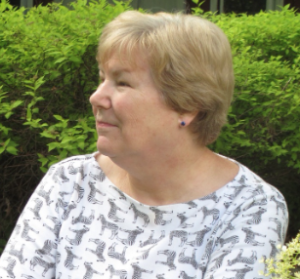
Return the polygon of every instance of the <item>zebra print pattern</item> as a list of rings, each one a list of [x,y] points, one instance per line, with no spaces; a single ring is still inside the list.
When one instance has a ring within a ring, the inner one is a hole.
[[[84,196],[85,189],[75,182],[73,188],[77,193],[78,197],[77,199],[77,203],[79,203],[82,199]]]
[[[225,279],[229,279],[234,278],[241,279],[245,278],[246,274],[251,271],[253,271],[253,268],[246,265],[245,264],[245,268],[235,269],[226,269],[224,270],[229,271],[236,272],[236,273],[235,277],[229,277],[231,278],[226,277],[222,277]]]
[[[196,279],[196,276],[195,276],[191,277],[193,276],[188,276],[186,272],[185,271],[181,271],[179,277],[179,278],[188,279]]]
[[[243,254],[243,249],[240,249],[240,251],[238,255],[232,260],[228,260],[228,265],[230,266],[237,263],[241,263],[250,264],[252,265],[256,262],[257,258],[257,254],[255,250],[252,250],[252,255],[249,257],[242,256]]]
[[[174,263],[176,255],[176,252],[172,250],[161,250],[157,252],[157,255],[161,255],[162,254],[166,256],[166,261],[156,261],[155,263],[166,265],[169,267],[169,271],[171,270],[175,270],[177,268],[175,264]]]
[[[21,238],[22,238],[26,241],[35,242],[35,239],[31,238],[29,235],[29,234],[31,231],[35,233],[36,234],[37,234],[40,232],[36,230],[31,226],[29,224],[30,219],[24,219],[23,221],[24,227],[23,225],[23,230],[21,234]]]
[[[191,265],[194,269],[198,269],[199,265],[200,267],[200,262],[197,262],[196,257],[196,253],[197,249],[193,249],[192,254],[191,256],[187,256],[186,257],[185,252],[187,248],[183,248],[179,255],[178,262],[180,263],[187,264]]]
[[[148,258],[150,251],[157,245],[155,244],[149,248],[145,250],[137,250],[137,252],[142,252],[142,254],[136,258],[139,260],[144,260]]]
[[[76,175],[76,174],[80,173],[82,181],[83,179],[84,181],[84,178],[88,175],[84,173],[84,169],[83,164],[79,165],[78,167],[74,167],[74,164],[71,163],[68,167],[68,173],[72,175]]]
[[[21,264],[24,264],[27,260],[27,258],[24,258],[23,253],[24,248],[25,244],[23,244],[20,250],[15,249],[15,244],[12,244],[9,251],[9,255],[14,256],[18,259]]]
[[[215,263],[213,267],[212,266],[211,271],[217,270],[218,269],[223,265],[223,261],[226,256],[233,251],[230,249],[224,249],[226,250],[222,250],[222,254],[216,258],[214,258],[211,262],[211,263]]]
[[[45,277],[45,275],[49,270],[50,269],[54,269],[55,265],[55,263],[53,262],[48,262],[44,260],[43,259],[36,256],[35,256],[31,259],[30,264],[30,268],[33,272],[34,270],[34,269],[37,265],[43,267],[41,268],[45,268],[44,269],[42,273],[42,276]]]
[[[189,224],[185,222],[188,222],[186,221],[190,219],[189,217],[185,216],[185,212],[177,214],[177,216],[180,220],[180,227],[185,228],[189,227],[193,227],[194,225],[193,223]],[[197,214],[194,214],[196,215],[192,215],[195,217],[197,217]]]
[[[0,267],[6,271],[8,277],[11,278],[16,278],[15,273],[14,275],[14,270],[17,263],[18,262],[14,259],[10,257],[9,257],[5,259],[3,257],[3,265]],[[5,261],[9,262],[7,263],[9,264],[5,265]]]
[[[127,263],[126,255],[126,251],[128,247],[126,246],[124,246],[122,251],[121,253],[116,251],[116,250],[115,246],[119,244],[115,242],[108,248],[108,256],[112,258],[116,259],[120,261],[124,264]]]
[[[57,244],[51,240],[46,240],[44,243],[43,247],[41,249],[37,249],[35,252],[42,258],[45,256],[49,255],[55,258],[55,255],[52,255],[51,252],[53,249],[57,249]]]
[[[83,213],[85,209],[85,207],[82,207],[82,209],[78,217],[75,218],[73,215],[72,219],[72,223],[73,225],[77,223],[82,223],[86,225],[90,225],[93,221],[95,216],[94,213],[96,211],[92,210],[91,209],[91,213],[90,216],[83,216]]]
[[[34,216],[33,218],[38,220],[42,220],[41,219],[39,212],[41,209],[43,205],[43,201],[38,198],[34,199],[35,204],[36,203],[34,207],[35,208],[29,208],[29,210],[31,210],[33,212]]]
[[[96,182],[91,182],[91,180],[88,184],[90,188],[90,192],[88,196],[88,202],[92,203],[93,204],[101,204],[99,205],[103,204],[103,202],[96,199],[96,194],[98,193],[104,196],[105,195],[107,194],[102,193],[100,190],[95,187]]]
[[[251,225],[252,224],[260,224],[261,220],[262,220],[262,216],[267,210],[261,207],[260,206],[257,212],[243,215],[241,216],[246,217],[251,217],[251,219],[247,220],[247,224]]]
[[[90,229],[85,226],[83,226],[83,228],[79,230],[76,230],[69,228],[70,231],[75,232],[75,237],[72,239],[70,239],[67,235],[65,239],[72,245],[76,245],[76,246],[80,245],[81,241],[82,241],[83,235],[89,231],[89,230]]]
[[[204,197],[178,204],[163,206],[148,206],[140,203],[124,193],[111,183],[100,168],[92,155],[71,157],[53,166],[35,191],[22,214],[0,260],[0,273],[3,278],[55,279],[93,279],[97,278],[110,279],[153,279],[179,278],[190,279],[236,279],[269,278],[258,274],[259,270],[265,271],[265,264],[260,262],[261,258],[275,257],[278,252],[277,245],[282,244],[286,232],[288,211],[284,199],[277,190],[263,181],[245,167],[240,165],[240,170],[236,178],[218,190]]]
[[[96,250],[93,250],[89,248],[86,248],[86,251],[88,251],[96,255],[98,259],[97,258],[98,263],[99,261],[101,262],[105,262],[105,259],[103,255],[104,250],[106,246],[105,242],[104,242],[99,239],[89,239],[89,242],[93,242],[97,245]]]
[[[256,236],[266,237],[267,236],[253,231],[252,232],[251,228],[243,227],[242,230],[246,235],[245,236],[245,243],[250,244],[253,246],[264,246],[264,244],[263,242],[259,242],[256,240],[255,239]]]
[[[268,227],[268,229],[274,231],[278,236],[278,241],[282,241],[283,240],[282,231],[282,222],[279,221],[278,218],[274,218],[270,217],[269,220],[270,221],[274,222],[276,224],[276,228],[270,227]]]
[[[111,273],[110,274],[111,279],[114,276],[118,276],[119,278],[120,279],[127,279],[127,271],[125,270],[119,270],[113,269],[115,268],[111,265],[110,264],[106,270],[107,270]]]
[[[42,185],[40,189],[37,191],[37,195],[45,199],[47,205],[49,205],[54,201],[52,200],[51,200],[50,196],[53,189],[53,187],[52,187],[47,191],[44,190],[44,185]]]
[[[132,279],[141,279],[142,277],[142,273],[147,273],[152,274],[153,272],[154,271],[150,271],[142,268],[137,264],[139,263],[132,263],[131,265],[133,269],[133,272]]]
[[[86,269],[86,273],[84,274],[83,279],[92,279],[93,275],[95,274],[102,275],[100,276],[104,275],[104,273],[99,272],[94,269],[93,270],[92,263],[93,262],[85,262],[84,265]]]
[[[133,223],[135,224],[136,223],[138,218],[141,218],[144,222],[143,228],[144,227],[145,227],[149,224],[150,220],[148,215],[138,210],[136,206],[135,207],[134,203],[131,203],[131,205],[129,209],[129,210],[132,209],[134,213],[134,219]]]
[[[137,229],[133,230],[127,230],[120,228],[119,230],[129,234],[128,235],[127,238],[124,239],[117,236],[117,240],[118,240],[124,245],[130,246],[134,245],[136,239],[138,235],[143,233],[145,231],[137,227]]]
[[[212,225],[213,225],[218,221],[220,213],[218,209],[215,208],[209,209],[205,206],[204,206],[199,209],[199,212],[203,212],[203,215],[202,224],[208,216],[212,216],[213,219],[211,223],[209,224]]]
[[[239,236],[235,235],[231,236],[227,238],[220,238],[219,237],[218,242],[221,246],[223,248],[224,245],[229,243],[233,245],[234,244],[238,243],[239,241]]]

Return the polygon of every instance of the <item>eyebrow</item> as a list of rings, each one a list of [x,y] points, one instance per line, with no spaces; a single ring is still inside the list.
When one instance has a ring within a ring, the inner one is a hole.
[[[116,78],[120,76],[121,74],[126,73],[130,73],[133,71],[127,68],[114,68],[116,69],[112,69],[109,71],[114,78]],[[99,74],[102,73],[104,73],[103,68],[102,69],[99,65]]]

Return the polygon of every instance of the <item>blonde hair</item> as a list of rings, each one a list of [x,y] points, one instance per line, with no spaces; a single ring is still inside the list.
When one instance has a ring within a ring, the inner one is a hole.
[[[126,59],[134,63],[134,54],[137,49],[146,56],[157,88],[161,91],[165,101],[169,106],[179,113],[198,112],[197,116],[188,127],[197,137],[201,144],[207,145],[216,140],[222,127],[226,122],[227,112],[231,102],[234,85],[234,79],[230,46],[227,37],[216,25],[204,19],[193,15],[161,13],[153,14],[145,14],[135,11],[128,11],[121,14],[105,26],[101,35],[98,50],[97,59],[101,64],[106,62],[111,56],[113,52],[117,52],[121,55],[125,55]]]

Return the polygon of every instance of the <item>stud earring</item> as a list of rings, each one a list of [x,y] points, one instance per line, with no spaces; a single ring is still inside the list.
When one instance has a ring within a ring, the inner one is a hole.
[[[186,125],[185,121],[181,121],[180,124],[181,126],[185,126]]]

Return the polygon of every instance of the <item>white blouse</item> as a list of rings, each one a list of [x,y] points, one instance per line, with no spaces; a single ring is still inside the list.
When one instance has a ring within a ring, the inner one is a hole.
[[[260,259],[274,257],[278,251],[277,245],[284,242],[288,221],[287,206],[281,193],[244,166],[236,162],[239,166],[239,172],[233,180],[212,194],[186,203],[158,206],[150,206],[142,204],[124,193],[111,183],[100,168],[93,154],[69,158],[51,167],[33,194],[20,217],[0,261],[0,273],[3,278],[25,278],[38,279],[42,278],[79,279],[126,279],[174,278],[238,279],[268,278],[257,273],[266,271],[265,264]]]

